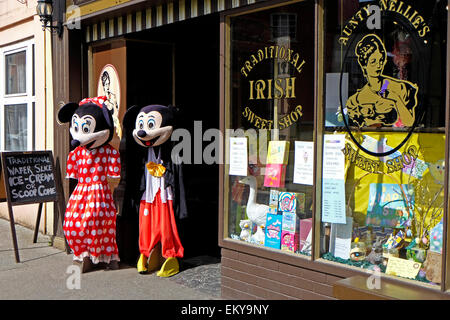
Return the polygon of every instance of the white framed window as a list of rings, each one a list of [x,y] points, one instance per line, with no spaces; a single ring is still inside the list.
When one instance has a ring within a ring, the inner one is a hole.
[[[34,149],[34,108],[35,104],[34,63],[34,40],[28,40],[22,42],[0,48],[0,150],[5,151],[22,151]]]

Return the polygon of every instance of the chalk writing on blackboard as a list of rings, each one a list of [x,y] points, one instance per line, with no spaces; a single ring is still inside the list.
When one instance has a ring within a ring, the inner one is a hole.
[[[57,197],[57,192],[55,182],[54,168],[51,153],[4,153],[3,164],[5,167],[4,171],[7,184],[7,190],[11,202],[16,203],[25,203],[55,201]]]

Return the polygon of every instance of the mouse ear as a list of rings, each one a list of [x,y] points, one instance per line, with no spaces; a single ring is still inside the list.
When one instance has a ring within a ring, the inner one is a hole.
[[[107,107],[105,104],[103,104],[101,109],[104,117],[107,123],[107,124],[110,128],[114,128],[113,117],[112,113]]]
[[[71,119],[76,110],[79,106],[79,104],[78,103],[70,102],[61,107],[59,111],[58,112],[57,118],[58,120],[61,124],[64,123],[70,122]]]
[[[140,108],[139,106],[135,105],[127,109],[124,115],[123,120],[123,126],[126,128],[134,128],[137,115],[139,114]]]

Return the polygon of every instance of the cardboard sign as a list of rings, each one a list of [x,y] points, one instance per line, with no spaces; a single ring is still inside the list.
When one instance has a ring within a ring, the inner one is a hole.
[[[389,258],[386,270],[386,274],[391,275],[414,279],[417,275],[421,267],[421,263],[409,260],[393,257],[389,257]]]

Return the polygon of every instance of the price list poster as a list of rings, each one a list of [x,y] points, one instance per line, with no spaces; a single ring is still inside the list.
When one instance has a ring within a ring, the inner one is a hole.
[[[322,222],[338,223],[342,224],[346,224],[345,199],[345,156],[342,151],[345,145],[345,135],[336,134],[324,135],[323,171],[322,180]]]

